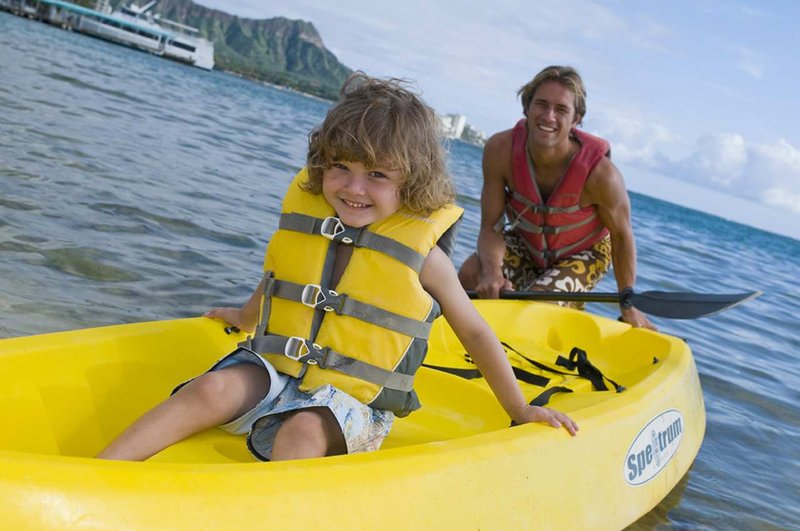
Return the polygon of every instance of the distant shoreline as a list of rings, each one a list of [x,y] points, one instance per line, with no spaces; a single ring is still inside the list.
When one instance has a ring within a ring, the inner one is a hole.
[[[283,91],[301,95],[321,102],[332,103],[336,101],[336,100],[329,99],[313,94],[301,91],[288,85],[283,85],[274,83],[255,77],[247,75],[237,71],[224,68],[219,68],[215,67],[214,70],[243,79]]]

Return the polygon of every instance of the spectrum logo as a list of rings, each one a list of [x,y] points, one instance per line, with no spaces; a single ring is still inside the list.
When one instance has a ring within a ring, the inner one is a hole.
[[[637,486],[645,484],[658,474],[667,464],[676,453],[681,441],[684,430],[684,418],[678,410],[667,410],[649,421],[636,437],[627,452],[623,469],[625,480],[630,486]]]

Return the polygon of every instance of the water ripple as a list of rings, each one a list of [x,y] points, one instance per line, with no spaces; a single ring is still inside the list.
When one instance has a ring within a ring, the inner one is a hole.
[[[67,248],[51,249],[39,251],[46,260],[46,266],[59,271],[93,280],[108,282],[114,282],[138,280],[143,278],[128,270],[102,262],[101,260],[111,260],[113,257],[107,253],[103,253],[95,249],[83,247],[77,248]]]
[[[49,77],[58,81],[64,82],[74,87],[100,93],[111,96],[118,99],[124,100],[141,105],[145,105],[149,102],[145,100],[132,95],[122,90],[107,89],[84,81],[75,77],[70,76],[54,72],[41,74],[45,77]],[[50,105],[55,105],[55,102],[49,102]]]
[[[205,238],[220,242],[237,247],[243,247],[248,248],[255,247],[255,243],[252,238],[240,234],[219,232],[204,228],[193,222],[183,219],[154,214],[140,208],[127,205],[102,203],[89,204],[89,208],[96,211],[129,218],[152,221],[168,229],[171,233]]]

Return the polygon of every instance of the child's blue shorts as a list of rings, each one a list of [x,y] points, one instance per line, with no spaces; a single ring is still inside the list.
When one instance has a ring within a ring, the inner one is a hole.
[[[241,363],[251,363],[262,366],[268,371],[271,382],[270,390],[263,400],[252,409],[241,416],[219,427],[232,434],[247,434],[248,447],[253,455],[260,460],[270,460],[274,438],[287,413],[309,408],[328,407],[335,417],[344,436],[348,453],[364,452],[378,450],[390,430],[394,419],[393,412],[371,408],[344,392],[330,385],[324,385],[310,392],[299,391],[299,380],[277,372],[271,364],[260,356],[246,349],[239,349],[220,360],[209,371],[218,370]]]

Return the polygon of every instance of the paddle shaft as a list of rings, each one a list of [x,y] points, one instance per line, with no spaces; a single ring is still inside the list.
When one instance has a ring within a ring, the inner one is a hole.
[[[674,319],[692,319],[709,316],[755,298],[762,294],[758,291],[735,294],[710,294],[683,292],[650,291],[639,293],[627,290],[623,293],[563,292],[533,291],[504,291],[500,292],[500,298],[505,299],[538,300],[543,301],[569,301],[619,303],[624,300],[643,312],[654,315]],[[466,292],[472,298],[479,298],[475,291],[470,290]]]
[[[522,300],[559,301],[601,302],[606,303],[619,303],[621,300],[621,293],[567,292],[533,291],[503,291],[499,294],[501,299]],[[478,293],[472,290],[467,290],[468,296],[473,299],[479,298]]]

